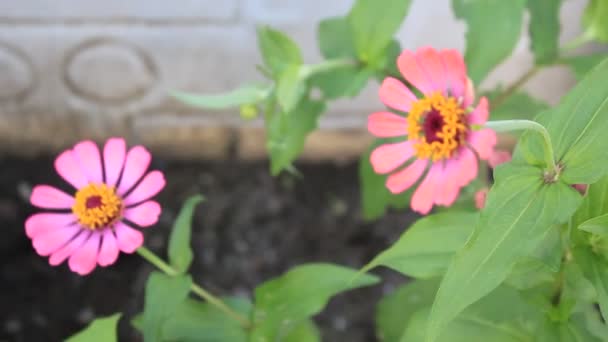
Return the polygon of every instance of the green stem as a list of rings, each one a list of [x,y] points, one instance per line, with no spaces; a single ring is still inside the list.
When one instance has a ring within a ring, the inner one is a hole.
[[[218,309],[231,318],[239,322],[243,328],[248,329],[251,327],[251,323],[248,319],[232,309],[219,299],[201,287],[194,283],[191,283],[191,291]],[[180,273],[144,246],[137,249],[137,253],[149,262],[165,273],[170,276],[175,276]]]
[[[495,108],[499,107],[503,102],[507,100],[510,96],[540,71],[540,66],[534,66],[521,76],[503,92],[492,102],[492,107]]]
[[[551,168],[549,176],[550,176],[550,181],[556,181],[559,174],[560,170],[555,162],[553,148],[550,136],[548,132],[544,126],[534,121],[528,120],[503,120],[499,121],[493,121],[487,122],[485,126],[494,130],[497,132],[504,132],[518,130],[532,130],[538,132],[543,137],[545,148],[545,158],[547,166]]]
[[[357,66],[357,61],[347,58],[341,58],[339,59],[330,59],[317,64],[310,65],[306,65],[302,67],[302,78],[307,78],[315,74],[325,72],[344,67],[353,66]]]
[[[589,35],[585,33],[583,33],[570,41],[566,43],[560,48],[560,52],[559,55],[561,56],[563,53],[571,51],[576,49],[582,45],[591,41],[592,37]]]

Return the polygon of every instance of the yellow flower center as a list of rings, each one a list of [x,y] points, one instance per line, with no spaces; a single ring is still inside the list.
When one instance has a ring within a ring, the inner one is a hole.
[[[438,91],[430,96],[419,100],[412,104],[411,109],[407,118],[408,122],[408,135],[410,139],[418,141],[414,145],[416,152],[416,156],[421,159],[431,159],[434,161],[450,158],[459,147],[465,144],[466,140],[466,135],[469,128],[467,124],[465,111],[457,99],[453,97],[446,97]]]
[[[72,211],[77,218],[80,224],[87,229],[94,230],[107,227],[116,222],[121,217],[123,209],[123,204],[121,199],[116,193],[115,188],[104,184],[96,184],[92,183],[75,192],[75,203],[72,208]]]

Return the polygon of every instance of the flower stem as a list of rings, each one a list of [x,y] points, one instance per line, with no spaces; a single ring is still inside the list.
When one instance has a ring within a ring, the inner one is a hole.
[[[302,71],[301,78],[307,78],[315,74],[330,71],[334,69],[338,69],[344,67],[352,66],[356,66],[358,62],[355,60],[347,58],[341,58],[337,59],[332,59],[326,60],[318,64],[308,65],[302,66]]]
[[[485,126],[494,130],[497,132],[504,132],[518,130],[532,130],[540,133],[543,138],[545,147],[545,158],[547,166],[551,168],[551,172],[552,180],[555,181],[559,175],[559,169],[555,161],[553,148],[550,136],[548,132],[544,126],[534,121],[528,120],[501,120],[499,121],[493,121],[487,122]]]
[[[205,300],[231,318],[239,322],[243,328],[248,329],[251,327],[251,323],[248,319],[232,309],[219,299],[201,287],[192,282],[190,290],[197,295]],[[175,276],[180,273],[144,246],[142,246],[136,250],[138,254],[169,276]]]
[[[540,67],[534,66],[521,76],[503,92],[492,102],[492,107],[495,108],[499,107],[502,103],[506,101],[510,96],[540,71]]]

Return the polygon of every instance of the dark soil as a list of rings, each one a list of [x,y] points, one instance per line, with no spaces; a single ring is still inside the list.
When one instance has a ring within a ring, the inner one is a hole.
[[[196,257],[191,270],[196,281],[215,294],[250,296],[255,286],[284,272],[294,265],[310,262],[330,262],[357,268],[363,265],[397,238],[414,217],[410,214],[390,213],[380,221],[368,223],[361,218],[356,164],[336,165],[299,165],[303,178],[286,175],[276,178],[270,176],[265,162],[247,163],[232,161],[199,163],[162,161],[153,166],[165,172],[168,184],[158,199],[164,208],[159,225],[146,230],[146,245],[163,256],[171,225],[183,201],[193,194],[202,193],[208,200],[195,211],[193,242]],[[45,183],[60,186],[64,184],[54,172],[52,158],[43,157],[33,160],[0,158],[0,288],[0,341],[59,341],[76,332],[96,317],[125,311],[127,319],[142,309],[144,283],[152,267],[136,255],[121,255],[117,264],[107,268],[98,268],[89,276],[81,277],[69,271],[68,266],[53,267],[35,253],[24,233],[23,221],[36,210],[28,204],[29,191],[34,184]],[[379,270],[384,282],[373,287],[351,291],[333,298],[323,313],[316,317],[325,341],[374,341],[374,318],[375,304],[382,295],[404,281],[402,276],[387,270]],[[136,341],[142,339],[124,317],[120,324],[121,341]]]

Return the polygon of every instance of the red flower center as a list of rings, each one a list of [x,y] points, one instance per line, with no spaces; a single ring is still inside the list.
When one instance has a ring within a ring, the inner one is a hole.
[[[87,209],[91,209],[99,207],[102,205],[102,200],[101,196],[95,195],[87,198],[86,201],[85,205]]]
[[[431,111],[426,114],[423,125],[424,136],[425,136],[427,143],[432,143],[437,141],[442,142],[443,140],[442,138],[438,137],[438,133],[442,131],[445,123],[443,117],[438,110],[437,111],[434,107]]]

